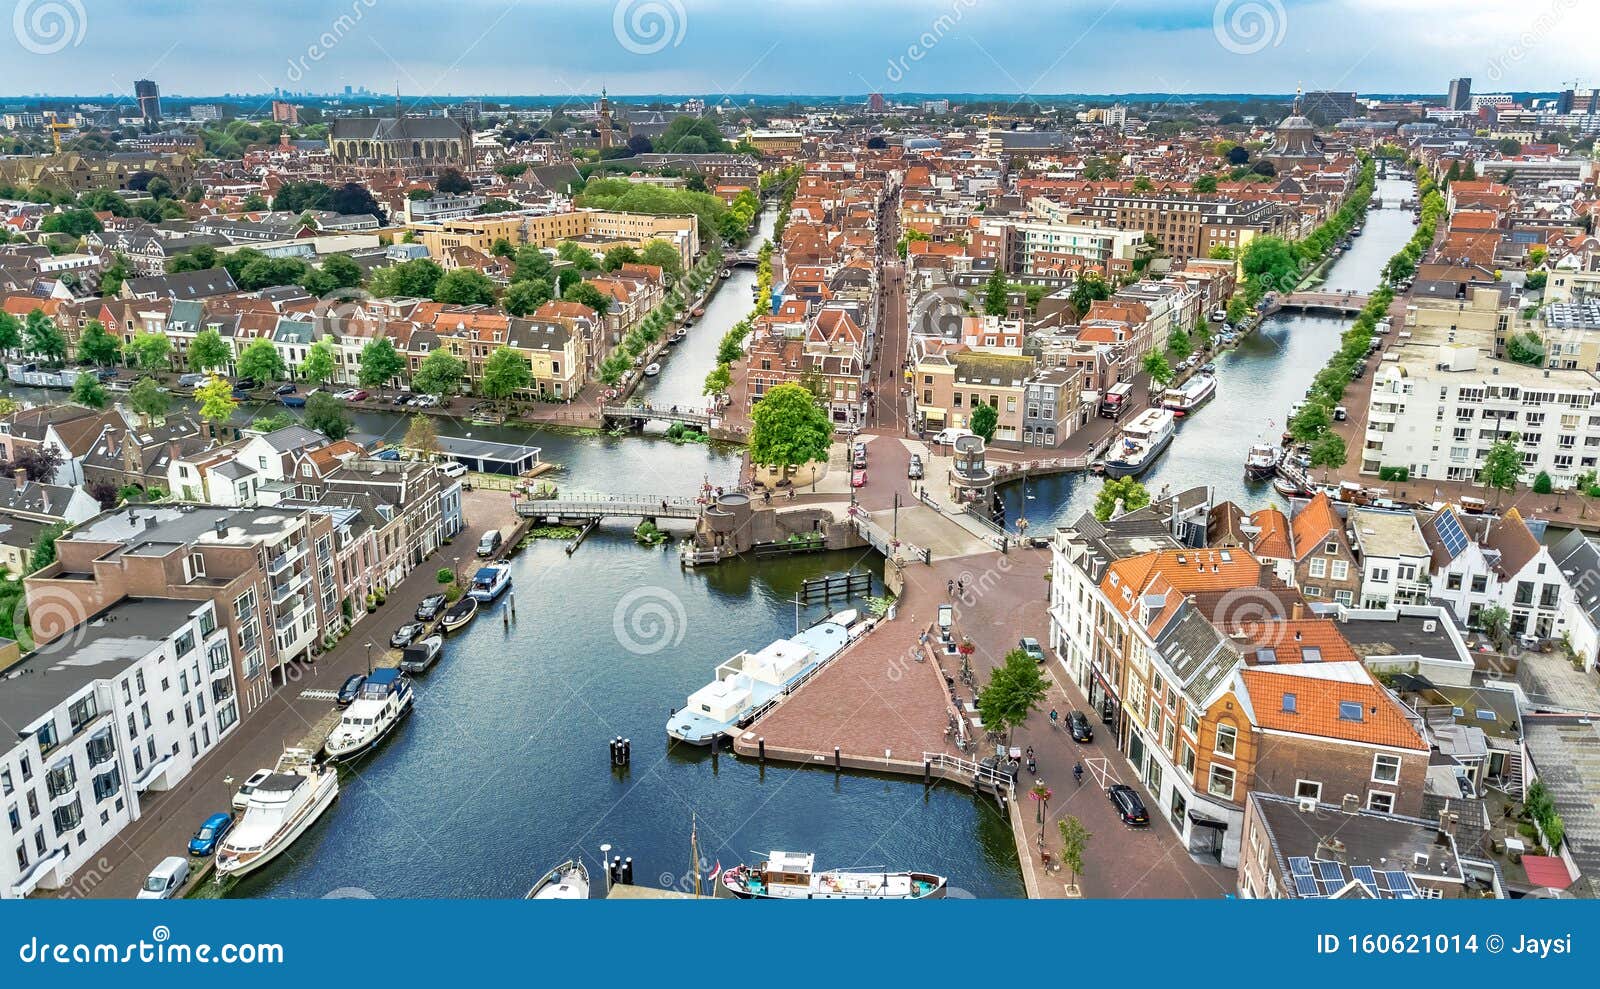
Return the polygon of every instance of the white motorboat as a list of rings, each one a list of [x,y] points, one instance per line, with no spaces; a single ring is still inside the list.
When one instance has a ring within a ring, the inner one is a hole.
[[[353,759],[375,748],[411,710],[414,697],[410,681],[399,668],[388,667],[373,670],[364,682],[356,699],[344,711],[340,720],[326,740],[324,750],[331,760]]]
[[[505,564],[494,564],[480,568],[474,576],[471,588],[468,593],[474,599],[482,603],[490,603],[496,600],[510,587],[512,582],[510,566]]]
[[[322,815],[338,795],[337,771],[332,767],[308,762],[290,765],[280,758],[277,770],[270,772],[256,784],[247,798],[243,814],[238,824],[230,830],[219,846],[216,855],[216,871],[219,877],[240,877],[261,868],[284,851]]]
[[[1266,443],[1257,443],[1250,446],[1245,465],[1246,477],[1252,480],[1266,480],[1274,475],[1282,459],[1282,451],[1279,447]]]
[[[406,647],[402,655],[399,667],[406,674],[413,675],[425,672],[437,661],[442,652],[443,635],[436,633]]]
[[[766,860],[755,866],[739,865],[724,871],[721,880],[725,889],[735,897],[746,899],[936,899],[945,897],[946,881],[944,877],[926,873],[858,870],[813,871],[814,855],[807,853],[772,851]]]
[[[1212,374],[1201,373],[1196,375],[1180,387],[1169,389],[1164,392],[1161,403],[1162,407],[1180,417],[1187,416],[1214,396],[1216,389],[1216,379]]]
[[[659,375],[661,371],[661,364],[652,362],[645,367],[643,372],[646,377],[653,377]]]
[[[559,865],[543,876],[526,894],[525,899],[534,900],[581,900],[590,898],[590,885],[588,873],[581,860],[570,860]]]
[[[1121,435],[1106,452],[1105,473],[1108,477],[1116,478],[1141,475],[1150,468],[1170,443],[1175,431],[1175,418],[1172,412],[1162,408],[1153,408],[1145,411],[1123,428]]]

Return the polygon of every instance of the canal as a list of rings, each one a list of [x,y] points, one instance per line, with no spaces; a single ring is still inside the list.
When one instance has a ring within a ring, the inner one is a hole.
[[[1230,500],[1250,511],[1276,499],[1269,482],[1247,482],[1243,467],[1249,445],[1263,439],[1275,440],[1282,433],[1290,406],[1302,399],[1313,378],[1337,349],[1349,321],[1334,317],[1281,313],[1271,317],[1233,349],[1216,357],[1217,393],[1211,401],[1179,425],[1178,432],[1164,457],[1141,479],[1153,496],[1201,483],[1212,484],[1217,501]],[[1385,199],[1396,203],[1415,194],[1409,179],[1379,180],[1363,233],[1328,269],[1322,290],[1367,293],[1378,285],[1383,267],[1411,236],[1415,226],[1410,210],[1376,206]],[[1008,484],[1001,493],[1008,519],[1027,518],[1031,531],[1040,532],[1071,523],[1091,508],[1101,480],[1080,474],[1031,479],[1025,484]]]

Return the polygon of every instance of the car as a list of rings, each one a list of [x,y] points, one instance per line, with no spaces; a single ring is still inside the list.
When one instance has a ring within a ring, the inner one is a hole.
[[[1046,657],[1038,640],[1030,636],[1025,636],[1019,639],[1018,647],[1036,662],[1044,662]]]
[[[415,619],[422,622],[432,621],[439,615],[447,602],[447,596],[441,593],[427,596],[419,604],[414,614]]]
[[[349,395],[346,401],[362,401],[366,400],[370,397],[367,391],[360,389],[354,389]]]
[[[415,407],[424,408],[432,408],[441,405],[441,399],[437,396],[429,394],[424,394],[413,398],[410,404]]]
[[[853,472],[851,478],[851,487],[858,488],[864,487],[867,482],[867,473],[865,469],[858,469]]]
[[[187,373],[180,376],[178,380],[179,387],[186,388],[195,388],[204,383],[210,375],[199,373]]]
[[[343,389],[334,393],[333,397],[341,401],[346,401],[350,399],[357,393],[358,389]]]
[[[959,428],[948,428],[938,432],[931,438],[931,442],[935,444],[952,444],[958,439],[964,436],[974,435],[970,430]]]
[[[218,812],[207,817],[189,841],[188,851],[191,856],[203,857],[213,855],[217,845],[235,823],[232,813]]]
[[[297,386],[291,383],[283,383],[274,390],[274,394],[280,396],[296,394]]]
[[[1150,823],[1148,813],[1138,794],[1129,786],[1119,783],[1111,786],[1108,790],[1108,796],[1115,808],[1121,821],[1129,826],[1146,826]]]
[[[866,468],[868,461],[864,449],[855,453],[852,459],[852,467],[857,470]]]
[[[272,770],[257,770],[248,777],[231,799],[231,806],[236,810],[244,810],[249,796],[253,793],[254,789],[272,775]]]
[[[463,476],[467,473],[467,468],[462,463],[451,461],[440,465],[438,470],[446,477],[455,478]]]
[[[503,534],[496,528],[483,534],[476,551],[477,556],[485,558],[494,556],[499,550],[503,542]]]
[[[413,400],[413,396],[407,394],[403,393],[396,393],[390,400],[391,404],[402,406],[410,404]]]
[[[1200,367],[1200,372],[1209,375],[1215,375],[1216,371],[1216,367],[1214,363],[1207,362]]]
[[[390,640],[390,646],[396,648],[402,648],[408,645],[422,633],[424,626],[419,622],[411,622],[402,626],[393,633]]]
[[[170,899],[178,894],[189,875],[189,864],[187,858],[179,856],[168,856],[153,869],[136,895],[136,899]]]
[[[1093,741],[1093,730],[1088,718],[1082,711],[1074,710],[1067,714],[1067,728],[1072,738],[1077,742],[1086,743]]]
[[[250,391],[256,389],[259,385],[254,379],[246,377],[242,377],[235,380],[234,384],[235,390]]]
[[[919,455],[913,454],[908,465],[908,479],[917,480],[923,479],[924,475],[924,469],[922,461]]]
[[[337,705],[342,706],[347,706],[355,700],[366,679],[365,674],[357,673],[349,676],[344,682],[337,694]],[[444,595],[438,595],[441,599]]]

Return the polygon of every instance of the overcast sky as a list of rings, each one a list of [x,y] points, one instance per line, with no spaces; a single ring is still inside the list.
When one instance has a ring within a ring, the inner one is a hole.
[[[1598,0],[799,0],[428,0],[16,0],[10,37],[0,34],[0,94],[130,92],[134,78],[154,78],[166,94],[213,95],[226,92],[337,91],[348,85],[392,92],[397,83],[408,98],[462,94],[572,95],[607,88],[614,94],[681,93],[857,94],[871,92],[1119,93],[1124,92],[1289,92],[1296,87],[1367,92],[1442,92],[1451,76],[1472,76],[1475,91],[1558,89],[1563,83],[1600,84],[1592,43],[1600,34]]]

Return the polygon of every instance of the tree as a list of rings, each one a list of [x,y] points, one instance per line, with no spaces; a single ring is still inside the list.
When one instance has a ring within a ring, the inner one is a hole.
[[[76,379],[71,391],[73,401],[88,408],[101,409],[105,407],[107,398],[106,391],[97,374],[86,371],[80,373]]]
[[[1194,351],[1194,343],[1188,332],[1181,327],[1177,327],[1169,334],[1168,343],[1168,350],[1181,360],[1190,356]]]
[[[1294,440],[1300,443],[1311,443],[1327,432],[1332,422],[1331,414],[1327,406],[1317,402],[1309,402],[1290,419],[1289,430]]]
[[[1329,431],[1312,442],[1310,453],[1312,466],[1333,469],[1341,468],[1346,463],[1348,455],[1345,440],[1336,433]]]
[[[1215,175],[1206,174],[1197,178],[1192,187],[1194,192],[1202,194],[1213,194],[1217,192],[1218,185],[1218,181]]]
[[[63,233],[75,239],[85,236],[89,233],[103,231],[103,225],[93,211],[85,209],[73,209],[47,215],[40,224],[39,230],[44,233]]]
[[[652,240],[647,242],[639,253],[639,263],[661,267],[668,276],[676,277],[682,274],[683,266],[680,254],[677,248],[668,242],[660,240]]]
[[[1513,362],[1524,365],[1537,367],[1543,365],[1546,355],[1544,340],[1536,333],[1530,330],[1513,336],[1507,342],[1506,349],[1507,357]]]
[[[1548,495],[1553,492],[1553,482],[1551,476],[1545,471],[1541,470],[1536,475],[1532,485],[1532,490],[1535,494]]]
[[[1097,274],[1089,273],[1078,279],[1069,294],[1068,303],[1078,319],[1082,319],[1088,312],[1093,302],[1108,299],[1111,293],[1111,287]]]
[[[633,264],[639,262],[639,252],[630,245],[620,245],[606,251],[601,260],[601,266],[604,270],[613,272],[618,270],[625,264]]]
[[[431,416],[419,413],[412,416],[402,444],[425,460],[431,460],[437,455],[439,447],[437,430]]]
[[[164,333],[152,331],[135,334],[130,344],[130,359],[140,370],[153,372],[168,367],[172,343]]]
[[[236,362],[239,377],[251,379],[261,384],[286,379],[288,372],[282,354],[271,339],[263,337],[254,340],[243,349]]]
[[[559,259],[569,262],[579,271],[594,271],[600,267],[600,261],[592,252],[571,241],[563,241],[557,248],[557,255]]]
[[[990,274],[985,284],[984,303],[984,310],[986,314],[1003,318],[1008,313],[1008,287],[1005,275],[997,263],[995,268]]]
[[[194,391],[194,396],[200,403],[200,416],[211,423],[218,424],[226,422],[231,419],[238,407],[238,401],[234,399],[232,385],[225,379],[216,375],[212,375]]]
[[[1502,605],[1492,605],[1481,610],[1478,614],[1478,623],[1497,645],[1503,642],[1510,620],[1510,613]]]
[[[1147,352],[1141,362],[1142,369],[1151,380],[1152,384],[1157,387],[1163,388],[1173,380],[1175,373],[1166,355],[1157,349]]]
[[[1150,504],[1151,498],[1149,492],[1136,478],[1129,477],[1109,478],[1104,481],[1097,495],[1093,510],[1097,519],[1103,522],[1111,519],[1116,512],[1118,500],[1122,501],[1122,512],[1131,512]]]
[[[337,357],[331,340],[325,338],[316,341],[312,344],[300,366],[299,373],[303,380],[320,384],[331,380],[337,368]]]
[[[359,360],[358,381],[363,388],[382,389],[405,369],[406,362],[397,352],[391,340],[386,337],[377,337],[363,346]]]
[[[102,271],[99,284],[99,291],[102,296],[111,297],[118,295],[130,274],[125,257],[120,253],[116,253],[112,262]]]
[[[509,286],[501,300],[502,307],[512,316],[525,317],[532,315],[541,306],[553,298],[553,289],[548,281],[541,279],[531,279],[514,282]]]
[[[532,383],[532,370],[527,358],[520,353],[504,345],[494,351],[486,362],[481,376],[480,389],[485,396],[496,402],[505,401],[517,393],[530,387]]]
[[[1154,187],[1152,182],[1147,176],[1139,175],[1132,182],[1130,188],[1131,192],[1137,194],[1147,194],[1153,191]]]
[[[512,278],[513,282],[538,279],[549,282],[552,278],[553,268],[550,258],[540,249],[531,245],[518,248],[514,256],[515,268]]]
[[[472,183],[459,169],[448,167],[440,171],[434,187],[436,191],[447,194],[460,195],[472,192]]]
[[[167,414],[169,407],[169,393],[163,390],[156,378],[146,377],[137,381],[130,390],[129,401],[132,409],[149,419],[160,419]]]
[[[233,356],[231,347],[221,336],[217,330],[208,328],[200,331],[189,345],[187,355],[189,366],[199,371],[209,371],[224,368]]]
[[[435,262],[425,258],[421,258],[375,270],[371,277],[371,291],[377,297],[395,297],[430,298],[436,286],[444,275],[443,269]]]
[[[472,268],[457,268],[445,274],[436,284],[433,295],[434,301],[455,305],[492,305],[495,301],[495,290],[493,282],[480,271]]]
[[[48,566],[57,559],[56,544],[60,536],[66,532],[70,524],[63,521],[47,525],[40,530],[29,556],[29,572],[34,573]]]
[[[566,289],[562,296],[565,301],[574,302],[587,306],[595,311],[597,315],[604,317],[608,312],[610,307],[610,298],[602,293],[597,287],[588,282],[577,282]]]
[[[66,459],[61,450],[52,442],[43,445],[29,448],[16,454],[6,466],[6,471],[9,475],[19,468],[24,471],[30,481],[50,483]]]
[[[337,399],[326,391],[318,391],[307,397],[304,422],[307,427],[318,431],[335,441],[342,439],[350,432],[351,424],[344,402]]]
[[[0,311],[0,349],[9,354],[17,350],[22,345],[22,324],[15,316],[8,312]]]
[[[969,421],[969,425],[973,432],[982,437],[986,442],[991,441],[998,425],[998,411],[994,406],[987,403],[981,403],[972,410]]]
[[[1580,499],[1580,518],[1585,518],[1589,500],[1594,497],[1600,496],[1600,485],[1597,485],[1597,479],[1600,479],[1600,474],[1593,470],[1589,470],[1579,474],[1575,481],[1575,487]]]
[[[630,156],[651,153],[653,149],[653,142],[646,136],[642,134],[630,135],[625,145]]]
[[[1495,501],[1499,502],[1500,494],[1514,489],[1523,469],[1521,456],[1515,447],[1520,437],[1515,432],[1508,437],[1495,442],[1489,450],[1479,471],[1479,481],[1486,488],[1497,492]]]
[[[1250,172],[1256,175],[1267,177],[1276,177],[1276,166],[1269,160],[1262,159],[1255,162],[1250,168]]]
[[[771,388],[751,411],[752,430],[750,436],[749,453],[752,464],[782,466],[786,477],[790,469],[809,462],[827,460],[832,444],[833,424],[827,412],[818,405],[814,396],[798,384],[787,383]]]
[[[1084,855],[1088,841],[1093,837],[1083,824],[1080,819],[1074,816],[1067,816],[1057,822],[1063,845],[1062,861],[1070,871],[1073,885],[1076,885],[1078,877],[1082,874],[1084,865]]]
[[[67,355],[67,342],[55,323],[39,309],[35,308],[28,313],[24,323],[24,332],[28,351],[47,360],[64,361]]]
[[[332,278],[337,288],[355,288],[360,286],[364,279],[364,272],[360,265],[346,254],[331,254],[321,263],[320,270]]]
[[[421,362],[412,378],[412,387],[417,391],[437,396],[441,396],[455,392],[465,378],[467,369],[465,363],[446,350],[431,351]]]
[[[116,364],[120,356],[121,344],[117,338],[108,333],[102,322],[96,319],[91,319],[86,324],[78,342],[78,358],[80,362],[104,367]]]
[[[361,184],[354,182],[347,182],[331,192],[328,198],[328,208],[335,212],[345,215],[371,214],[381,219],[384,217],[383,211],[369,190]]]
[[[272,207],[274,211],[298,213],[308,210],[331,209],[332,189],[324,183],[315,181],[285,183],[273,198]]]
[[[986,730],[1005,733],[1008,738],[1013,730],[1023,724],[1030,713],[1038,708],[1048,692],[1049,681],[1037,663],[1023,649],[1012,649],[1005,657],[1001,666],[991,672],[989,681],[979,694],[977,704]]]
[[[708,373],[703,385],[703,393],[708,396],[725,394],[731,386],[731,369],[727,363],[720,363]]]
[[[240,204],[240,209],[248,212],[263,211],[268,210],[268,202],[259,192],[251,192],[244,197]]]

